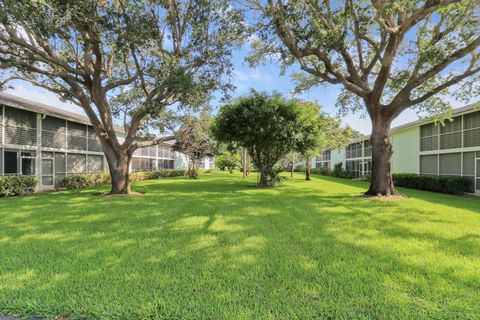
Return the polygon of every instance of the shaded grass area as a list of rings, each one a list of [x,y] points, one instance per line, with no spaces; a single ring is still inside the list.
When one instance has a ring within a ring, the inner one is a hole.
[[[276,189],[256,189],[254,176],[245,182],[236,174],[213,173],[201,175],[199,181],[177,178],[140,182],[132,190],[146,194],[127,198],[107,198],[98,196],[106,187],[4,199],[0,201],[0,315],[117,319],[451,319],[475,319],[480,313],[480,200],[402,189],[410,198],[402,201],[378,201],[360,196],[367,187],[364,183],[317,176],[307,183],[299,174]]]

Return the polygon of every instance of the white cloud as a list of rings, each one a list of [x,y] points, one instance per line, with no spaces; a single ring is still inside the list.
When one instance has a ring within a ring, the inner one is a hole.
[[[234,73],[234,84],[237,88],[237,92],[244,93],[251,88],[256,88],[261,87],[264,89],[272,84],[274,79],[270,74],[263,72],[257,69],[251,69],[247,72],[236,70]]]

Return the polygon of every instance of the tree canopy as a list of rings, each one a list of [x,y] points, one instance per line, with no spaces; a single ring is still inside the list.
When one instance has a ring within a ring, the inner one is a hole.
[[[197,178],[197,170],[198,164],[205,156],[213,156],[216,152],[216,143],[212,139],[210,130],[212,119],[210,115],[205,112],[198,117],[190,116],[185,117],[181,126],[175,135],[176,143],[175,141],[174,150],[181,152],[187,156],[188,168],[190,178]]]
[[[5,0],[0,2],[0,68],[3,72],[2,84],[7,84],[12,80],[24,80],[55,93],[62,99],[70,101],[82,107],[92,124],[104,150],[112,176],[112,192],[128,192],[128,164],[135,149],[159,143],[162,139],[137,139],[148,121],[156,119],[167,106],[194,106],[207,102],[213,90],[222,90],[230,87],[225,81],[231,70],[230,56],[232,48],[243,35],[242,15],[225,0],[210,1],[206,0],[126,1],[89,1],[79,0],[65,1]],[[125,119],[125,137],[121,139],[113,126],[116,116]]]
[[[237,99],[233,102],[222,107],[214,123],[213,132],[217,140],[224,143],[230,143],[247,149],[253,163],[260,171],[259,186],[267,186],[267,177],[272,171],[273,166],[290,151],[301,149],[303,145],[313,144],[318,135],[319,126],[313,119],[303,116],[305,113],[298,101],[285,99],[279,94],[270,94],[252,91],[251,95]]]
[[[284,70],[296,62],[303,71],[294,75],[298,90],[307,90],[322,84],[339,85],[343,88],[337,102],[342,111],[351,110],[368,114],[372,122],[372,183],[368,193],[387,195],[395,193],[390,171],[391,144],[388,137],[391,122],[406,109],[413,108],[441,117],[449,116],[451,98],[468,98],[480,94],[480,35],[479,2],[475,0],[385,0],[360,1],[346,0],[339,1],[277,0],[245,0],[249,10],[259,13],[257,26],[258,41],[254,42],[249,60],[253,65],[268,57],[280,61]]]

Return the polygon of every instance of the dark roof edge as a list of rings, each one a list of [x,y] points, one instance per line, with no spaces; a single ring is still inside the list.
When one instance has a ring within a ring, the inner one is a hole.
[[[50,105],[30,100],[25,98],[10,94],[2,92],[0,92],[0,103],[4,105],[42,114],[84,124],[87,125],[92,125],[88,117]],[[114,125],[116,131],[124,135],[124,129],[118,125]]]

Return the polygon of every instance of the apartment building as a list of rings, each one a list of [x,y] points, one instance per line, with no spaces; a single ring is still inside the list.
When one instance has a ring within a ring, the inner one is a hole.
[[[391,138],[393,146],[392,169],[393,173],[412,173],[426,175],[462,176],[471,181],[472,193],[480,193],[480,104],[471,104],[454,110],[452,121],[446,121],[445,125],[437,124],[432,121],[420,120],[391,129]],[[345,169],[354,172],[357,177],[371,173],[371,153],[370,136],[363,136],[353,140],[345,147],[326,151],[312,162],[317,166],[326,166],[333,169],[336,163],[342,163]]]
[[[0,175],[22,175],[35,176],[39,184],[38,189],[52,189],[60,186],[61,179],[67,174],[82,174],[102,172],[108,172],[107,163],[100,143],[87,117],[62,109],[5,93],[0,93]],[[174,140],[154,146],[135,150],[131,164],[131,171],[145,171],[186,168],[186,158],[183,154],[173,151],[172,147]],[[211,168],[213,164],[210,158],[204,161],[204,167]],[[120,138],[124,136],[122,127],[116,126]]]

